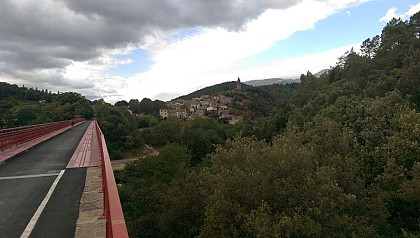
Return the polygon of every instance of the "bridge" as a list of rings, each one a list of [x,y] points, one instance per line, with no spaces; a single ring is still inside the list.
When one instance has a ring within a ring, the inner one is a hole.
[[[0,130],[0,237],[90,237],[128,237],[127,230],[109,157],[104,136],[97,122],[80,119],[73,121],[66,121],[30,126]]]

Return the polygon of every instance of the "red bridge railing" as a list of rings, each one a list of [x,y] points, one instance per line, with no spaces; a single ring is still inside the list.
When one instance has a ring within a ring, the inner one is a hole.
[[[65,120],[67,121],[62,121],[50,123],[42,124],[27,126],[13,128],[3,129],[0,130],[0,151],[10,148],[15,146],[43,136],[55,131],[71,126],[72,120]],[[84,119],[78,119],[74,121],[76,125],[86,120]]]
[[[124,238],[128,237],[128,233],[122,209],[117,187],[114,176],[104,136],[96,120],[95,125],[97,132],[100,150],[101,154],[102,182],[103,191],[104,195],[104,214],[106,221],[106,237],[118,237]]]

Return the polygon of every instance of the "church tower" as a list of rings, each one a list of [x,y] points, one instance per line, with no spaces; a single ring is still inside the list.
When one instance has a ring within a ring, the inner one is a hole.
[[[236,89],[240,91],[241,89],[241,82],[239,76],[237,80],[237,85]]]

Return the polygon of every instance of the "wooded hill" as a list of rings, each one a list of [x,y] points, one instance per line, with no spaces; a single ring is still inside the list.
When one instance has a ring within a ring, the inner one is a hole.
[[[93,113],[90,101],[80,94],[71,92],[63,93],[53,93],[45,89],[41,90],[31,88],[21,87],[3,82],[0,82],[0,128],[23,126],[27,125],[45,123],[76,118],[85,118],[89,119],[93,117]]]
[[[209,96],[217,95],[221,95],[225,93],[226,92],[236,89],[237,85],[236,81],[229,81],[231,82],[226,82],[206,87],[202,89],[198,90],[186,95],[179,97],[175,99],[180,99],[189,100],[194,98],[198,98],[203,95],[211,95]],[[245,88],[249,88],[249,86],[245,86]]]

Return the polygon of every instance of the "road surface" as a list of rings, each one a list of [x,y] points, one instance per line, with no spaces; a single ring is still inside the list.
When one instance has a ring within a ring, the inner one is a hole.
[[[82,124],[43,143],[0,166],[0,237],[4,238],[11,237],[74,237],[74,233],[78,214],[78,208],[86,177],[86,168],[65,169],[67,164],[73,154],[89,123]]]

